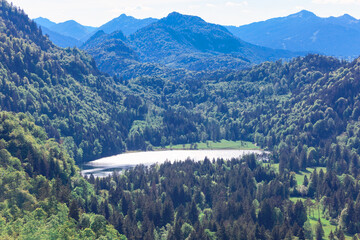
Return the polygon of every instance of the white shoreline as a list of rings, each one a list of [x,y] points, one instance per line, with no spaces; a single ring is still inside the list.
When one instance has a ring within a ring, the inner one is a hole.
[[[202,161],[206,158],[211,160],[221,158],[227,160],[234,158],[240,158],[245,155],[252,154],[265,154],[269,153],[262,150],[230,150],[226,149],[222,150],[216,149],[218,150],[173,150],[159,151],[137,152],[125,153],[95,160],[88,163],[85,165],[92,167],[92,169],[83,170],[81,173],[84,175],[88,175],[92,173],[100,177],[105,175],[103,173],[109,173],[108,169],[116,169],[129,168],[133,167],[137,165],[144,165],[149,166],[157,163],[161,164],[167,161],[171,162],[180,161],[184,161],[188,159],[196,161]]]

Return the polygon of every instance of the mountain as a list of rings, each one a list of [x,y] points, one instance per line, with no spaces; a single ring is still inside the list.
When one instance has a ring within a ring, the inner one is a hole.
[[[43,34],[47,34],[48,35],[50,40],[55,44],[60,47],[67,48],[65,47],[70,47],[81,46],[82,44],[82,42],[78,40],[71,37],[65,36],[53,31],[52,31],[45,27],[41,27]]]
[[[118,17],[99,27],[98,30],[101,30],[109,34],[117,31],[121,31],[127,36],[128,36],[134,33],[138,30],[148,25],[157,21],[159,20],[154,18],[137,19],[131,16],[128,16],[124,14],[123,14]]]
[[[137,54],[132,48],[128,46],[126,38],[121,31],[114,32],[110,34],[106,34],[104,31],[100,30],[87,41],[81,48],[86,51],[93,56],[96,61],[98,66],[102,71],[112,74],[123,72],[129,65],[138,64],[139,58]]]
[[[157,21],[157,19],[151,18],[141,19],[137,19],[133,17],[123,14],[118,17],[112,20],[98,28],[95,27],[85,26],[82,25],[73,20],[68,21],[61,23],[55,23],[45,18],[40,17],[33,20],[43,28],[43,32],[49,35],[50,39],[57,45],[61,47],[67,47],[80,46],[90,38],[94,34],[98,31],[103,31],[109,34],[115,32],[121,31],[127,36],[137,31],[137,30]]]
[[[175,58],[184,58],[188,55],[194,55],[217,56],[226,55],[230,57],[241,58],[246,61],[250,61],[255,62],[284,57],[294,56],[295,54],[284,51],[279,51],[271,49],[261,48],[243,41],[235,37],[227,30],[223,26],[208,23],[198,17],[194,16],[184,15],[175,12],[170,14],[166,17],[138,31],[134,34],[130,36],[132,43],[140,53],[142,58],[147,61],[159,61],[162,63],[170,62]],[[182,62],[177,59],[174,61]]]
[[[53,22],[46,18],[38,17],[40,18],[33,19],[38,25],[43,27],[50,28],[53,26],[57,25],[55,24],[57,23]]]
[[[2,110],[13,112],[27,112],[33,116],[35,122],[46,130],[48,136],[64,143],[63,146],[76,161],[80,162],[100,157],[104,154],[118,153],[125,150],[125,140],[133,121],[144,114],[137,113],[137,117],[125,108],[122,103],[126,97],[124,93],[112,78],[105,76],[96,68],[94,60],[88,55],[76,49],[63,49],[56,46],[43,35],[36,23],[28,19],[26,15],[17,14],[10,11],[0,12],[0,22],[1,26],[0,35],[2,42],[0,48],[0,62],[1,94],[0,105]]]
[[[94,27],[84,26],[80,24],[73,20],[70,20],[65,22],[56,24],[56,25],[50,27],[50,30],[54,31],[61,34],[65,36],[67,36],[80,40],[91,33],[92,32],[93,32],[97,29]]]
[[[358,43],[360,40],[360,21],[348,15],[337,17],[321,18],[310,12],[303,10],[303,11],[284,17],[271,19],[266,21],[254,23],[238,27],[230,26],[226,28],[236,36],[251,43],[262,46],[293,51],[304,51],[321,53],[329,55],[344,57],[352,57],[360,55],[360,47]]]
[[[227,30],[221,26],[207,23],[199,17],[184,15],[175,12],[170,14],[166,17],[145,27],[140,29],[125,40],[128,47],[134,49],[139,57],[139,61],[143,63],[154,63],[173,68],[184,68],[193,71],[204,70],[227,69],[238,69],[250,66],[252,63],[283,58],[290,58],[298,54],[280,50],[275,50],[256,46],[245,42],[235,37]],[[88,47],[86,43],[83,47],[96,56],[100,54],[95,52],[100,49],[93,44]],[[109,73],[116,72],[114,69],[105,69],[100,67],[100,69]],[[103,65],[102,59],[98,64]],[[107,37],[114,39],[110,35]]]
[[[63,47],[68,47],[79,46],[91,36],[95,32],[97,28],[88,26],[84,26],[80,24],[73,20],[71,20],[61,23],[55,23],[45,18],[39,18],[33,19],[37,24],[43,28],[45,33],[49,35],[51,40],[53,40],[56,45]]]

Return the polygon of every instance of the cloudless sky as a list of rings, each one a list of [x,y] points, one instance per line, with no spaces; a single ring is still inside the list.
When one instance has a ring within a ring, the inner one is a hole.
[[[209,22],[225,25],[242,25],[275,17],[286,16],[304,9],[311,11],[320,17],[339,16],[347,13],[358,19],[360,18],[360,0],[257,0],[8,0],[15,5],[24,9],[30,18],[43,17],[47,18],[55,22],[63,22],[67,20],[75,20],[84,25],[93,26],[97,27],[107,22],[123,13],[138,18],[154,17],[159,18],[165,17],[169,13],[175,11],[179,12],[183,14],[196,15]]]

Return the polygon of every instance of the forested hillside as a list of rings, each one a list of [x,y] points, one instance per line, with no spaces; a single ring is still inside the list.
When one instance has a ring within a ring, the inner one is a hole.
[[[0,36],[1,40],[0,47],[0,67],[1,91],[0,104],[2,109],[15,112],[27,112],[33,116],[37,124],[44,126],[49,137],[54,138],[63,144],[78,161],[91,159],[108,154],[117,153],[126,150],[125,142],[126,137],[132,122],[142,114],[127,110],[123,105],[125,97],[120,88],[113,79],[105,76],[98,71],[92,58],[77,49],[61,49],[52,44],[41,32],[35,23],[30,20],[22,11],[11,7],[2,0]]]
[[[18,112],[28,112],[34,117],[37,124],[44,126],[49,136],[62,143],[78,161],[92,159],[121,152],[127,150],[147,149],[161,144],[161,140],[167,144],[180,144],[200,141],[225,139],[255,141],[261,146],[276,150],[282,141],[291,149],[297,146],[300,150],[304,146],[317,148],[318,156],[326,144],[339,143],[337,136],[343,136],[348,126],[356,125],[356,115],[341,112],[356,106],[356,95],[357,83],[356,79],[358,60],[351,63],[341,62],[336,59],[314,55],[295,59],[287,63],[264,63],[249,70],[235,71],[194,72],[184,71],[172,76],[165,73],[157,76],[153,73],[132,79],[127,79],[120,76],[114,79],[103,75],[98,71],[91,57],[76,49],[59,49],[43,37],[35,24],[24,15],[11,8],[2,12],[2,53],[1,57],[2,91],[1,105],[4,110]],[[319,126],[331,129],[326,135]],[[343,105],[340,111],[337,107],[338,99]],[[344,85],[343,89],[351,89],[351,95],[340,87]],[[130,57],[136,59],[136,55],[130,51]],[[330,108],[334,113],[329,116]],[[337,124],[332,127],[332,120]],[[317,130],[323,135],[316,135]]]
[[[0,119],[0,201],[0,239],[7,239],[85,239],[94,239],[102,236],[108,239],[120,239],[120,235],[112,226],[108,224],[103,216],[88,212],[79,211],[79,202],[88,201],[95,196],[95,189],[81,177],[73,159],[67,154],[57,142],[48,138],[44,130],[34,124],[33,120],[24,114],[14,114],[7,112],[0,112]]]
[[[140,64],[124,68],[125,75],[117,74],[112,78],[100,72],[91,56],[75,48],[62,49],[54,46],[35,24],[20,10],[1,0],[0,19],[0,193],[0,237],[6,239],[54,238],[59,239],[150,239],[312,239],[356,237],[359,232],[360,191],[359,176],[360,59],[350,62],[318,55],[299,57],[287,62],[266,62],[248,69],[203,71],[176,70],[153,64]],[[187,161],[148,167],[140,166],[105,178],[81,177],[76,163],[115,154],[128,150],[150,150],[155,146],[223,140],[249,140],[272,152],[268,163],[262,158],[253,155],[227,161],[208,159],[198,163]],[[140,57],[126,47],[126,37],[119,32],[109,35],[100,32],[93,39],[96,43],[125,44],[121,51],[134,61]]]
[[[81,47],[93,55],[101,70],[110,74],[121,74],[128,69],[134,67],[134,63],[127,63],[128,55],[122,51],[126,47],[132,49],[136,52],[138,64],[135,67],[139,65],[150,64],[152,66],[156,64],[160,65],[164,68],[170,68],[174,69],[183,68],[192,71],[230,69],[243,69],[249,67],[253,64],[269,60],[287,59],[304,54],[280,50],[271,49],[250,44],[232,35],[226,28],[219,25],[207,23],[202,19],[195,16],[183,15],[174,11],[166,17],[161,19],[138,30],[125,39],[120,34],[103,34],[101,38],[94,38],[87,42]],[[122,42],[116,45],[114,40]]]

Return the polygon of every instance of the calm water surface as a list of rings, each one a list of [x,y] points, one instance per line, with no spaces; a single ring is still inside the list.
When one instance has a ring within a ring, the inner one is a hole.
[[[126,153],[109,157],[104,158],[92,161],[83,166],[82,175],[88,175],[92,174],[99,177],[103,177],[108,175],[115,171],[122,171],[120,170],[131,168],[137,165],[142,164],[148,166],[157,163],[161,164],[167,161],[171,162],[178,161],[182,161],[189,159],[196,161],[201,161],[205,159],[205,156],[211,160],[221,158],[227,160],[233,158],[238,158],[243,156],[243,155],[255,153],[256,154],[263,154],[266,152],[259,150],[168,150],[166,151],[156,151],[142,152]]]

